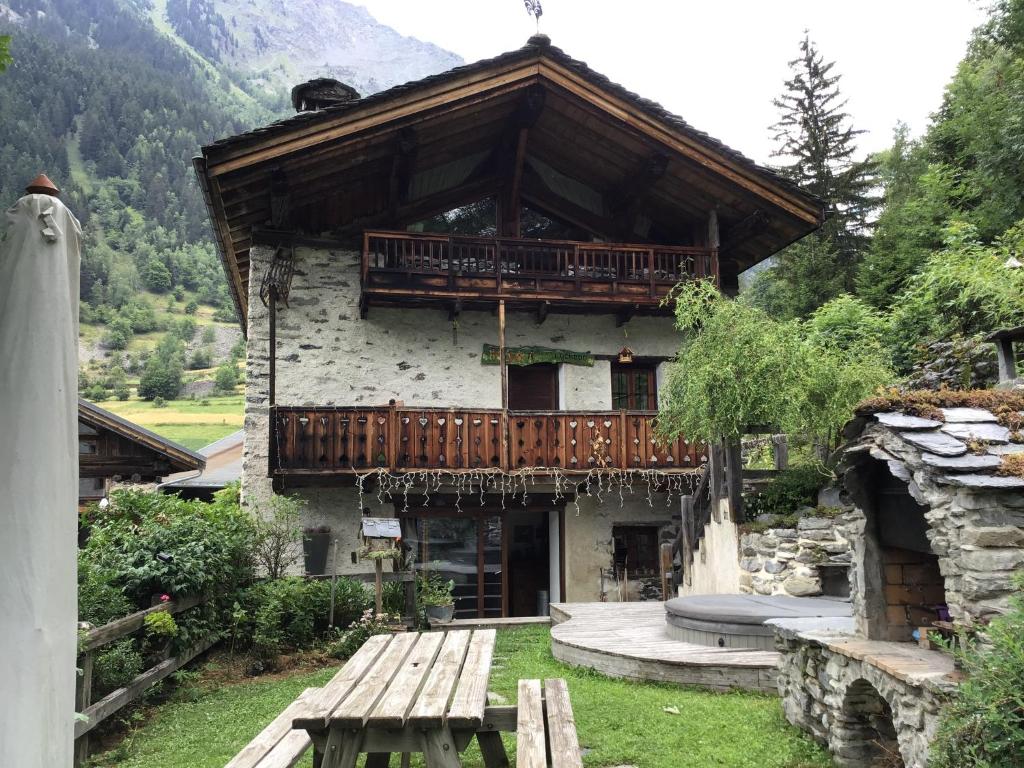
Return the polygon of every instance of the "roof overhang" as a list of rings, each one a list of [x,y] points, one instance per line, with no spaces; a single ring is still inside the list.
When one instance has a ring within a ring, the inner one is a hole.
[[[623,235],[624,216],[661,242],[686,242],[714,210],[721,226],[721,263],[738,273],[820,226],[823,204],[781,177],[695,129],[657,105],[625,90],[536,37],[525,48],[335,107],[307,113],[205,147],[194,162],[243,327],[247,314],[249,255],[254,230],[272,225],[282,204],[289,210],[289,226],[309,234],[353,235],[363,228],[402,226],[497,193],[507,181],[501,173],[521,128],[530,125],[521,176],[522,201],[609,240],[636,240],[636,228]],[[523,115],[540,93],[542,107],[535,114]]]
[[[158,454],[167,460],[172,473],[201,469],[207,464],[205,457],[106,410],[94,404],[79,398],[78,405],[78,421],[95,428],[108,430]]]

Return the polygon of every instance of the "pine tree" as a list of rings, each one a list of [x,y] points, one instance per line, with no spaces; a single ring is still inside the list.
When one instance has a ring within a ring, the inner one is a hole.
[[[856,160],[856,137],[863,132],[854,128],[839,89],[840,75],[833,73],[835,62],[826,62],[806,33],[800,44],[800,56],[789,63],[792,75],[786,82],[784,93],[773,102],[780,112],[780,120],[772,127],[778,147],[773,156],[789,161],[778,168],[779,172],[824,201],[826,220],[821,229],[780,253],[776,268],[757,281],[780,281],[784,284],[774,294],[782,297],[781,305],[773,308],[783,314],[804,316],[834,296],[854,290],[856,269],[870,241],[870,213],[880,202],[874,192],[876,165],[873,160]]]

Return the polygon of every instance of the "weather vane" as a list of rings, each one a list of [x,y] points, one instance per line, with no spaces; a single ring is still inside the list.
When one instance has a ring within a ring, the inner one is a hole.
[[[535,18],[537,26],[537,30],[539,33],[539,20],[543,13],[542,6],[540,0],[524,0],[524,4],[527,12]]]

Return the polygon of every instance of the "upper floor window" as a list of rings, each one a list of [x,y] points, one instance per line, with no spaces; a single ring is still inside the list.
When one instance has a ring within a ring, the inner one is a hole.
[[[655,410],[657,406],[656,377],[654,365],[645,364],[613,364],[611,369],[612,383],[612,407],[616,410]]]

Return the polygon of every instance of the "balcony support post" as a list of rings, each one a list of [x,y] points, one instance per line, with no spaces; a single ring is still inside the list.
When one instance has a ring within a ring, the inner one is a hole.
[[[270,406],[274,406],[276,401],[276,309],[278,294],[276,285],[271,285],[269,291],[269,358],[269,384],[268,401]]]

